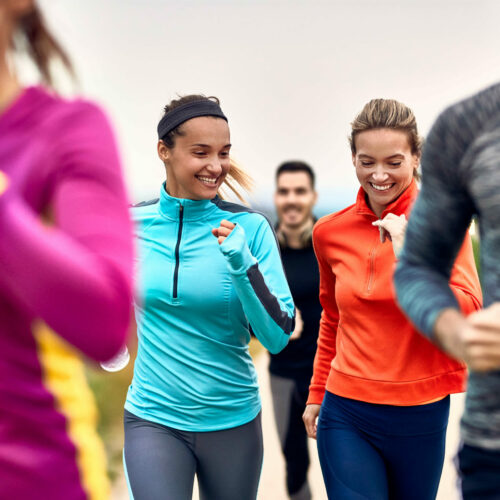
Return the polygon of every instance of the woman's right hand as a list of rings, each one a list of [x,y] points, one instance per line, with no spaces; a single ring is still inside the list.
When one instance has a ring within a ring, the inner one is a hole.
[[[234,228],[236,224],[229,222],[231,221],[223,220],[220,223],[219,227],[217,228],[212,229],[212,233],[218,240],[218,244],[222,244],[226,238],[227,238]]]
[[[317,419],[319,415],[321,406],[322,405],[314,404],[307,405],[302,418],[306,429],[307,435],[311,438],[316,439],[317,427]]]
[[[404,214],[398,216],[389,212],[383,219],[373,222],[371,225],[378,226],[380,233],[380,239],[383,244],[387,238],[392,242],[394,254],[398,259],[404,244],[405,234],[408,222]]]

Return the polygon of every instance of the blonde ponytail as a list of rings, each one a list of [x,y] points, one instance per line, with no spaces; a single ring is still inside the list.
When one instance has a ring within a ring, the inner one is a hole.
[[[236,161],[231,158],[229,171],[224,181],[222,188],[218,193],[221,198],[226,198],[225,194],[229,189],[243,204],[249,204],[241,191],[249,193],[253,190],[254,182],[252,178]]]

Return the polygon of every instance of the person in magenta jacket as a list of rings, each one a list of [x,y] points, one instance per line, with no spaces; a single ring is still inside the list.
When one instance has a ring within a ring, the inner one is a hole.
[[[97,440],[95,432],[81,430],[96,417],[89,408],[90,393],[81,394],[86,386],[75,348],[91,358],[104,361],[114,356],[124,343],[130,315],[131,295],[132,239],[122,172],[113,133],[106,117],[98,106],[83,100],[64,100],[49,89],[51,78],[49,63],[56,57],[69,64],[68,58],[47,29],[34,1],[0,1],[0,377],[0,498],[68,500],[104,497],[108,486],[90,470],[96,460],[105,472],[102,449],[88,455],[83,446]],[[23,88],[7,61],[15,37],[24,37],[42,77],[49,85]]]

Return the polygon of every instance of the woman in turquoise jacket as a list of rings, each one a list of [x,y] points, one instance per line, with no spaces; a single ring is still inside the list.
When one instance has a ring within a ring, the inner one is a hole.
[[[233,189],[235,182],[245,186],[249,178],[230,161],[230,138],[228,124],[217,99],[198,96],[184,96],[169,103],[158,126],[158,153],[166,168],[167,180],[162,186],[159,199],[138,204],[132,210],[138,244],[136,315],[139,343],[133,378],[125,405],[125,438],[124,459],[131,495],[135,499],[191,499],[194,477],[198,477],[201,499],[255,500],[262,463],[261,407],[256,374],[248,348],[251,331],[270,352],[277,353],[286,346],[294,324],[294,306],[283,270],[273,228],[264,216],[244,206],[224,201],[218,194],[223,182]]]

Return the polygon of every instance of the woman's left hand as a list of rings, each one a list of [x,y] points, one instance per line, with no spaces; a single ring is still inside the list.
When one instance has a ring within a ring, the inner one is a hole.
[[[217,228],[212,229],[212,233],[217,239],[219,244],[222,244],[223,242],[235,227],[235,224],[230,222],[226,220],[222,220],[220,223],[219,227]]]
[[[404,213],[400,216],[390,213],[383,218],[385,219],[378,220],[372,223],[373,225],[378,227],[380,232],[380,241],[383,243],[387,237],[392,243],[394,252],[397,259],[403,247],[407,223]]]
[[[1,171],[0,172],[0,196],[7,190],[9,183],[8,176]]]

